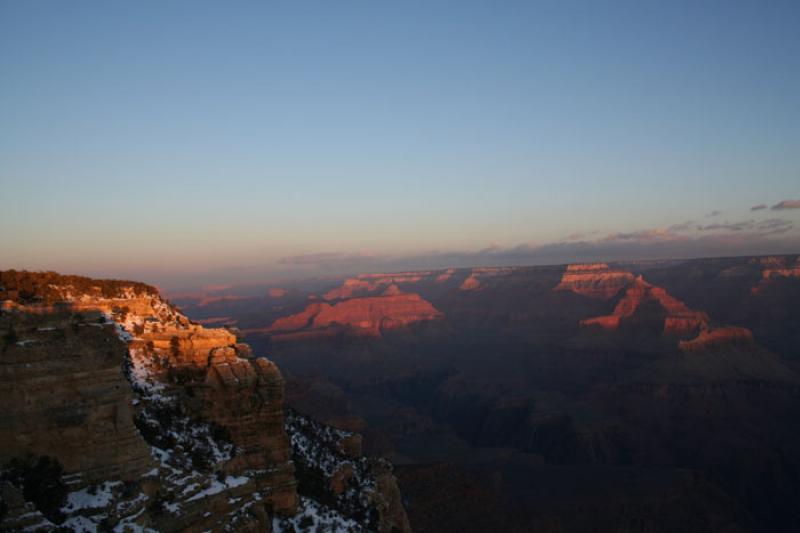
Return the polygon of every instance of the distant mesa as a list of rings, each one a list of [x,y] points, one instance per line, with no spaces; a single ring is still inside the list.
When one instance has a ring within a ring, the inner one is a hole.
[[[608,300],[616,295],[634,280],[633,274],[626,271],[610,269],[606,263],[591,263],[589,264],[578,264],[568,265],[558,286],[554,287],[556,291],[570,291],[587,297]]]
[[[344,281],[342,285],[329,291],[323,295],[323,299],[329,301],[346,299],[361,296],[365,296],[382,292],[389,286],[400,284],[416,283],[433,274],[432,272],[400,272],[402,273],[390,274],[381,273],[373,274],[361,274],[354,278],[349,278]]]
[[[435,282],[438,283],[443,283],[449,280],[455,272],[455,268],[450,268],[445,271],[445,272],[440,274],[435,278]]]
[[[416,293],[351,298],[334,304],[323,302],[310,303],[303,312],[277,319],[267,330],[273,340],[291,340],[305,338],[324,337],[341,333],[349,333],[357,336],[380,337],[383,331],[404,327],[419,322],[441,319],[444,315]],[[398,288],[394,285],[388,289],[393,293]]]
[[[781,278],[800,278],[800,255],[792,260],[792,258],[783,256],[772,256],[768,257],[756,258],[751,261],[761,267],[762,278],[758,284],[751,289],[752,294],[757,294],[761,292],[772,282]]]
[[[226,290],[232,288],[232,284],[208,284],[201,287],[202,290],[208,292],[217,292]]]
[[[230,325],[234,324],[238,321],[230,316],[222,316],[220,317],[211,317],[200,319],[196,319],[193,321],[203,326],[226,325]]]
[[[272,298],[281,298],[285,297],[288,293],[289,292],[285,289],[281,288],[270,288],[268,292],[268,295]]]
[[[463,291],[474,291],[482,289],[486,280],[499,276],[509,275],[514,272],[514,267],[477,267],[472,269],[470,274],[462,283],[459,289]]]
[[[357,278],[350,278],[345,280],[341,286],[327,292],[323,295],[323,299],[330,301],[332,300],[345,299],[353,297],[360,292],[370,292],[374,291],[377,285],[369,281],[362,280]]]
[[[224,296],[206,296],[201,299],[197,304],[198,307],[203,307],[218,302],[236,301],[245,299],[244,297],[232,295],[226,295]]]
[[[407,272],[387,273],[367,273],[357,275],[358,279],[375,279],[384,281],[388,279],[391,279],[398,283],[407,282],[414,282],[418,281],[424,277],[433,275],[433,271],[405,271]]]
[[[471,291],[478,290],[481,286],[480,282],[476,276],[473,274],[467,278],[463,281],[459,288],[460,290],[465,291]]]
[[[399,287],[395,284],[391,284],[383,291],[382,296],[395,296],[401,294],[401,291]]]

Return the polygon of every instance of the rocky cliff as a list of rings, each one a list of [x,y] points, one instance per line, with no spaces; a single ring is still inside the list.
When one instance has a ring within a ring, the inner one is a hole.
[[[4,302],[0,325],[4,340],[0,370],[0,407],[8,414],[0,426],[0,457],[6,466],[28,457],[53,457],[64,470],[68,493],[65,500],[30,519],[38,504],[13,499],[31,493],[12,468],[3,471],[4,493],[16,502],[2,526],[50,529],[57,523],[72,529],[151,528],[164,531],[249,530],[280,529],[310,512],[324,510],[318,525],[324,528],[340,521],[354,524],[354,529],[388,531],[394,524],[389,515],[405,516],[399,500],[390,494],[393,477],[364,475],[361,489],[380,502],[385,489],[393,506],[385,519],[366,521],[334,503],[327,507],[298,494],[294,463],[298,451],[287,434],[284,413],[284,383],[278,368],[268,359],[254,357],[248,345],[237,342],[235,331],[207,329],[191,322],[149,285],[11,271],[0,273]],[[362,514],[373,516],[381,510],[366,502]],[[376,485],[379,478],[390,486]]]
[[[121,371],[121,362],[126,358],[126,347],[117,337],[114,326],[73,318],[68,314],[20,316],[13,321],[3,315],[0,331],[7,331],[13,326],[17,340],[4,345],[0,370],[0,409],[4,413],[0,422],[0,463],[29,454],[56,456],[77,485],[97,484],[109,479],[134,480],[155,466],[148,447],[134,426],[131,406],[134,394]]]

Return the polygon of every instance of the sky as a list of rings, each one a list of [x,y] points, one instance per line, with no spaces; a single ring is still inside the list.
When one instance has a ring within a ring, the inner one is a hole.
[[[320,276],[371,270],[495,264],[537,264],[589,260],[800,252],[800,3],[795,1],[445,2],[267,2],[76,2],[2,0],[0,14],[0,268],[45,269],[96,276],[133,278],[168,286]]]

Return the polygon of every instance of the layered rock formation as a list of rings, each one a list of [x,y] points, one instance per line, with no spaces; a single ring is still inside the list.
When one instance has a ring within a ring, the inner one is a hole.
[[[612,314],[583,320],[580,323],[585,326],[597,325],[606,329],[617,329],[622,319],[632,317],[639,307],[647,301],[656,301],[665,312],[663,333],[672,335],[685,336],[692,335],[708,328],[709,319],[706,313],[692,310],[670,295],[662,288],[651,285],[639,275],[627,289],[623,297],[616,306]]]
[[[388,295],[353,298],[333,304],[325,303],[313,303],[300,313],[276,320],[268,329],[274,340],[284,340],[331,335],[343,332],[359,336],[379,337],[382,331],[404,327],[417,322],[440,319],[444,316],[428,302],[416,294],[396,294],[397,291],[390,291]]]
[[[383,273],[369,274],[361,274],[354,278],[349,278],[345,280],[341,286],[330,290],[323,295],[323,299],[329,301],[353,298],[357,296],[364,296],[380,292],[392,285],[403,284],[411,284],[419,282],[425,278],[431,276],[432,272],[412,272],[414,273],[402,272],[404,273],[387,274]]]
[[[155,466],[148,447],[134,425],[131,409],[133,393],[121,371],[121,365],[126,355],[126,346],[117,336],[113,326],[98,324],[99,312],[89,321],[63,313],[56,315],[0,316],[0,332],[13,327],[20,339],[3,347],[0,378],[0,465],[13,458],[28,454],[55,456],[78,487],[109,479],[133,480]]]
[[[663,335],[680,338],[678,345],[680,350],[686,352],[695,352],[733,346],[754,346],[752,332],[745,328],[729,326],[713,326],[707,313],[690,309],[681,301],[669,294],[664,288],[655,286],[645,281],[642,276],[637,276],[629,286],[611,314],[582,320],[580,324],[587,327],[594,326],[609,330],[615,330],[619,328],[623,320],[632,319],[643,304],[651,302],[657,304],[663,314]]]
[[[591,264],[580,264],[568,265],[559,283],[554,290],[559,291],[571,291],[585,296],[607,300],[613,297],[635,280],[632,273],[626,271],[610,269],[606,263],[593,263]]]

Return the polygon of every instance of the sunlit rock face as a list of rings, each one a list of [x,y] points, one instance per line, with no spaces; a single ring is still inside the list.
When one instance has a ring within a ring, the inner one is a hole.
[[[343,331],[354,335],[376,337],[380,336],[382,331],[404,327],[419,322],[439,319],[444,316],[428,302],[417,294],[396,294],[396,290],[391,290],[389,295],[351,298],[334,304],[326,303],[312,303],[303,312],[276,320],[269,329],[273,339],[284,340],[333,334]]]
[[[463,281],[459,288],[460,290],[465,291],[471,291],[478,290],[481,286],[480,282],[476,275],[472,274]]]
[[[435,281],[437,283],[442,283],[446,282],[452,277],[455,272],[455,269],[451,268],[449,269],[448,269],[444,272],[436,276]]]
[[[356,277],[346,279],[339,287],[332,289],[324,294],[322,298],[327,301],[342,300],[362,296],[366,296],[376,294],[380,294],[393,285],[408,284],[414,284],[431,277],[435,273],[428,271],[422,272],[405,272],[389,274],[385,273],[361,274]]]
[[[632,318],[645,302],[656,302],[663,313],[663,335],[680,338],[678,345],[680,350],[686,352],[695,352],[729,346],[754,346],[752,331],[745,328],[729,326],[713,326],[707,313],[691,309],[682,302],[668,293],[664,288],[655,286],[645,281],[642,276],[637,276],[628,287],[611,314],[582,320],[581,325],[585,327],[597,327],[608,330],[615,330],[619,328],[623,320]]]
[[[640,276],[635,278],[625,292],[623,298],[619,301],[611,315],[591,318],[581,321],[581,325],[588,326],[596,325],[608,329],[617,329],[622,319],[632,317],[642,304],[647,301],[656,301],[665,312],[663,333],[669,335],[684,336],[693,335],[708,327],[709,320],[706,313],[689,309],[685,304],[670,295],[662,288],[651,285]]]
[[[723,347],[732,346],[744,347],[749,348],[754,347],[755,344],[752,332],[746,328],[740,327],[728,326],[716,329],[712,331],[703,331],[696,337],[692,339],[680,341],[679,346],[682,351],[691,352],[710,350]]]
[[[606,263],[592,263],[590,264],[582,264],[568,265],[559,284],[554,289],[558,291],[571,291],[588,297],[608,300],[616,295],[634,280],[634,276],[629,272],[610,269]]]

